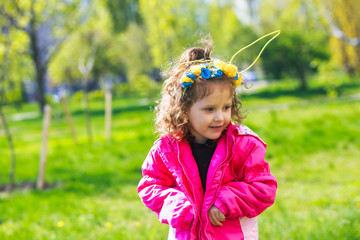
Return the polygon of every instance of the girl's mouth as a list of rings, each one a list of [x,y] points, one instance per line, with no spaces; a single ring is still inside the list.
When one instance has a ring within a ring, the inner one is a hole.
[[[223,126],[210,126],[210,128],[218,129],[222,127]]]

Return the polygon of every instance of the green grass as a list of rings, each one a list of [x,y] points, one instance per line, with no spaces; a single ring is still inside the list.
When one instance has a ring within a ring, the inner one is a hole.
[[[103,133],[104,125],[102,100],[91,102],[94,139],[92,143],[87,142],[83,113],[80,102],[74,101],[71,105],[79,140],[77,144],[73,142],[60,106],[54,106],[50,137],[46,178],[47,182],[57,184],[54,188],[43,190],[18,190],[10,194],[2,193],[0,197],[0,240],[5,239],[27,240],[37,239],[166,239],[168,229],[166,225],[160,224],[155,215],[143,206],[137,195],[136,187],[141,175],[140,167],[155,138],[153,131],[153,113],[149,110],[152,103],[133,98],[116,98],[114,102],[114,110],[112,139],[109,143],[104,140]],[[273,174],[278,178],[279,186],[275,204],[259,216],[260,239],[360,239],[360,183],[358,172],[360,168],[360,104],[358,100],[324,98],[321,93],[308,93],[304,95],[289,94],[278,89],[278,94],[266,92],[259,95],[243,96],[244,109],[247,109],[247,117],[243,122],[256,132],[269,144],[267,157]],[[16,182],[32,181],[36,179],[41,141],[41,120],[39,116],[33,119],[9,122],[16,149],[17,165]],[[0,184],[8,184],[9,158],[7,144],[3,134],[0,134]],[[15,109],[5,109],[9,118],[15,113]],[[26,111],[34,110],[37,106],[25,105]]]
[[[360,123],[359,114],[360,106],[359,102],[329,102],[319,104],[313,103],[276,111],[250,112],[245,124],[253,126],[268,143],[268,159],[271,165],[273,174],[277,177],[279,184],[277,199],[275,205],[261,215],[262,223],[260,227],[264,239],[360,239],[360,181],[358,177],[360,149]]]

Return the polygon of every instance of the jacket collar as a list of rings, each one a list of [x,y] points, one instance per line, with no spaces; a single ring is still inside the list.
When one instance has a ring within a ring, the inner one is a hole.
[[[237,125],[231,122],[230,123],[225,134],[234,141],[237,136],[243,136],[247,135],[252,136],[256,138],[266,147],[267,145],[260,137],[249,128],[246,126],[241,124],[237,124]]]

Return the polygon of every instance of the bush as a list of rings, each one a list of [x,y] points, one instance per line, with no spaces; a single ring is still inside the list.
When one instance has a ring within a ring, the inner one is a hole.
[[[145,97],[151,98],[155,96],[159,93],[160,89],[161,86],[151,78],[148,76],[144,74],[142,74],[137,77],[130,82],[130,88],[132,91],[140,96]]]
[[[97,89],[99,90],[95,90],[88,93],[89,100],[104,100],[105,96],[105,91],[101,89]]]
[[[341,95],[342,94],[341,89],[348,79],[348,78],[344,72],[340,69],[330,63],[323,63],[318,65],[318,74],[315,78],[324,89],[326,91],[326,95],[330,97],[336,97]]]

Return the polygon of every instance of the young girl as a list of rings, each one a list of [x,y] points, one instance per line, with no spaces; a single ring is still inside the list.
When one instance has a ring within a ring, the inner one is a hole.
[[[178,64],[168,74],[169,78],[165,81],[160,102],[156,109],[156,129],[161,135],[150,151],[142,167],[143,176],[138,187],[139,196],[145,205],[157,214],[160,221],[170,225],[169,239],[200,239],[232,240],[237,239],[257,239],[258,233],[256,217],[267,208],[272,205],[275,199],[277,184],[276,179],[270,174],[269,165],[264,159],[266,144],[254,133],[248,128],[240,123],[243,118],[240,109],[241,105],[234,89],[241,83],[241,76],[234,65],[210,57],[211,49],[210,45],[204,48],[193,47],[189,49],[182,54]]]

